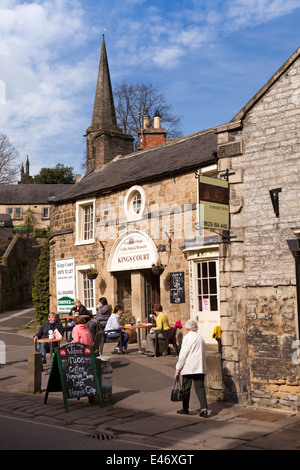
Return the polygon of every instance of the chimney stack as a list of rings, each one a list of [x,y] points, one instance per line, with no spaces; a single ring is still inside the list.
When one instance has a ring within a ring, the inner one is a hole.
[[[161,128],[161,116],[157,110],[154,116],[154,127],[150,129],[150,115],[143,115],[143,128],[138,132],[139,138],[139,151],[145,148],[149,148],[161,145],[166,142],[166,132],[164,128]]]

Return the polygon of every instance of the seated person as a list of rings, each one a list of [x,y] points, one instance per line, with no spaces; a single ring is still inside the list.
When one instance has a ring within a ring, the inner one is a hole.
[[[127,350],[129,335],[127,332],[122,331],[122,327],[120,324],[120,318],[123,312],[121,306],[117,305],[108,320],[104,331],[105,337],[109,339],[116,339],[122,336],[122,340],[123,350]],[[120,341],[115,349],[118,354],[121,354],[121,345]],[[117,330],[115,331],[109,331],[111,330]]]
[[[90,314],[89,312],[79,299],[76,299],[72,308],[69,314],[74,316],[77,315],[88,315],[90,318]]]
[[[91,316],[91,315],[84,305],[83,305],[79,299],[76,299],[74,305],[70,311],[69,315],[73,316],[82,315],[88,315],[90,318]],[[75,326],[74,325],[74,321],[72,320],[68,322],[68,326],[71,327]],[[71,342],[72,335],[71,332],[68,332],[68,338]]]
[[[93,338],[95,338],[95,336],[97,328],[97,322],[99,321],[103,329],[104,329],[111,314],[112,309],[110,305],[108,305],[107,298],[103,297],[99,299],[99,303],[97,306],[97,312],[94,318],[89,321],[87,325],[89,330],[91,333]]]
[[[86,324],[86,319],[81,316],[76,316],[74,319],[74,323],[75,325],[72,331],[72,338],[73,338],[72,342],[77,343],[79,343],[89,345],[93,345],[93,339],[91,334]]]
[[[146,349],[151,352],[148,354],[151,358],[155,356],[155,339],[156,335],[155,331],[159,332],[158,333],[158,339],[165,339],[165,335],[161,332],[171,329],[170,328],[167,315],[163,313],[163,307],[159,304],[155,304],[154,307],[153,319],[157,320],[156,321],[156,327],[151,329],[147,336],[147,345]]]
[[[40,326],[38,333],[33,337],[35,343],[38,339],[47,338],[49,338],[49,331],[51,330],[54,332],[56,328],[62,336],[63,334],[63,327],[62,323],[58,320],[57,319],[56,313],[51,312],[48,316],[48,320]],[[40,343],[40,350],[42,357],[42,363],[46,363],[46,353],[49,352],[50,348],[49,343]],[[54,343],[55,348],[57,345],[57,343]]]

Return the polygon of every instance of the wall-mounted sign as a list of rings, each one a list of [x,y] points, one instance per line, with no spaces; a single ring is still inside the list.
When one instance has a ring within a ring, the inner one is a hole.
[[[56,278],[57,300],[57,313],[69,313],[71,308],[74,304],[75,298],[75,279],[74,258],[64,259],[56,260]]]
[[[158,258],[157,248],[151,238],[146,233],[139,231],[130,231],[118,239],[115,243],[112,250],[110,262],[107,271],[112,272],[128,270],[135,270],[151,268],[153,263],[154,265]]]
[[[199,175],[199,225],[200,229],[225,230],[229,231],[229,186],[227,181]]]
[[[184,279],[184,272],[173,272],[171,273],[170,274],[170,302],[173,303],[185,303]]]

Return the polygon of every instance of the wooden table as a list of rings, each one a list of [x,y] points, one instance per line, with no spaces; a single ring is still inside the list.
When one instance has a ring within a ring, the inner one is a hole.
[[[130,325],[132,324],[124,325],[123,329],[131,329],[135,330],[136,328],[138,335],[137,333],[138,339],[138,353],[141,354],[146,354],[146,352],[142,350],[141,345],[141,337],[140,330],[143,328],[147,329],[155,326],[156,325],[151,323],[145,324],[140,323],[140,324],[136,325],[138,324]]]
[[[50,345],[50,365],[51,363],[52,365],[53,353],[53,343],[62,341],[63,339],[63,337],[59,339],[57,338],[45,338],[37,339],[37,341],[35,342],[42,343],[49,343]],[[50,371],[45,371],[45,375],[50,373]],[[50,366],[51,369],[51,365]]]
[[[66,322],[70,320],[74,320],[75,317],[77,317],[90,318],[89,315],[66,315],[68,316],[64,316],[60,319],[65,321],[66,321]]]

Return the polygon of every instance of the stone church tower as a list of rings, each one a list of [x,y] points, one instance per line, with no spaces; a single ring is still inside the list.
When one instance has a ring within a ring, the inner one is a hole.
[[[104,35],[103,36],[101,54],[95,97],[93,113],[91,126],[86,130],[87,154],[87,174],[100,169],[105,164],[110,161],[118,155],[125,155],[133,152],[133,136],[123,133],[117,124],[112,89],[108,63],[105,44]]]
[[[26,166],[26,171],[24,171],[24,166],[22,162],[21,171],[21,180],[17,183],[20,184],[31,184],[33,179],[31,175],[30,177],[29,170],[29,159],[27,154],[27,158],[25,166]]]

